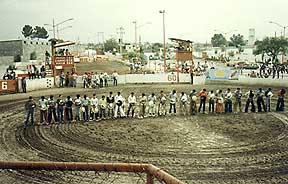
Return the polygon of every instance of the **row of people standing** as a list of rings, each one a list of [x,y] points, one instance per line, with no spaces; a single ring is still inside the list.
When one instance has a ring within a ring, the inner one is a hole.
[[[256,98],[258,112],[267,111],[271,111],[270,105],[273,94],[271,87],[265,91],[260,87],[255,95],[252,89],[243,95],[239,87],[232,93],[229,87],[225,93],[218,89],[215,94],[212,90],[208,94],[205,88],[199,92],[192,90],[188,95],[184,92],[180,92],[179,99],[175,89],[167,95],[162,90],[157,97],[154,93],[147,95],[144,93],[137,98],[134,92],[131,92],[126,101],[126,100],[119,91],[115,97],[111,91],[107,96],[103,95],[98,99],[95,93],[90,99],[86,94],[82,98],[79,94],[74,98],[67,96],[65,100],[62,95],[59,95],[57,99],[55,100],[52,94],[47,100],[43,95],[38,102],[38,105],[40,109],[40,123],[45,123],[49,124],[53,121],[61,123],[65,121],[71,122],[72,120],[79,121],[100,120],[100,119],[124,117],[133,117],[144,118],[148,116],[166,116],[168,113],[176,115],[178,105],[179,106],[180,114],[184,115],[200,113],[205,113],[206,101],[208,101],[208,113],[231,113],[233,104],[233,112],[242,112],[242,96],[246,96],[245,112],[248,112],[250,104],[251,106],[251,113],[256,111],[254,100]],[[34,110],[37,106],[32,97],[29,99],[25,106],[27,111],[27,117],[24,125],[27,125],[30,115],[31,119],[31,122],[34,123]],[[278,91],[278,98],[276,107],[276,111],[284,111],[284,102],[285,88]],[[197,107],[198,101],[200,101],[198,109]]]
[[[264,91],[261,87],[255,92],[251,89],[247,92],[243,94],[240,88],[237,88],[233,93],[229,87],[224,94],[222,90],[217,90],[215,94],[213,90],[208,93],[207,94],[206,89],[201,90],[199,94],[200,98],[200,103],[198,111],[199,113],[202,109],[203,114],[205,112],[205,108],[206,100],[208,100],[208,108],[209,108],[208,112],[224,113],[238,112],[242,112],[242,97],[246,97],[246,101],[244,111],[246,114],[249,110],[249,106],[251,112],[256,112],[256,107],[254,102],[256,99],[257,112],[271,112],[271,100],[273,93],[271,87]],[[278,98],[275,110],[278,111],[284,111],[284,97],[286,92],[285,89],[280,89],[277,94]],[[215,106],[215,111],[213,110]]]

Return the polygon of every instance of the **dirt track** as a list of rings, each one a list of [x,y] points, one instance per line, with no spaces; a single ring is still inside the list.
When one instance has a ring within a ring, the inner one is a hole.
[[[288,183],[288,177],[288,136],[288,113],[265,113],[220,115],[174,116],[168,116],[164,118],[130,119],[122,119],[97,122],[91,122],[87,125],[76,123],[47,126],[40,126],[30,127],[25,130],[21,127],[23,120],[23,99],[28,95],[13,96],[13,102],[10,96],[0,98],[1,119],[0,124],[1,137],[0,142],[0,154],[3,161],[73,161],[96,162],[120,162],[151,163],[166,170],[178,178],[188,183]],[[48,173],[38,173],[14,172],[0,172],[0,183],[49,183],[67,183],[59,173],[52,176]],[[147,93],[158,92],[163,89],[167,92],[174,88],[178,91],[191,91],[191,85],[139,85],[122,87],[122,92],[126,97],[132,90],[139,95],[143,90]],[[92,94],[93,90],[70,89],[69,94],[83,93]],[[32,92],[33,96],[55,94],[58,90],[49,91]],[[97,94],[106,94],[111,90],[115,93],[120,87],[98,90]],[[219,88],[220,86],[206,86],[207,90]],[[69,183],[82,183],[77,180]],[[195,86],[198,91],[202,86]],[[224,89],[232,86],[221,86]],[[60,93],[66,93],[61,88]],[[275,98],[272,105],[274,110]]]

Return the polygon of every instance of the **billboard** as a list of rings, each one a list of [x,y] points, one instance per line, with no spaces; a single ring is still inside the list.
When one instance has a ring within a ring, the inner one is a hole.
[[[207,80],[238,80],[239,78],[240,71],[236,70],[232,70],[227,68],[228,69],[211,69],[207,72],[206,79]]]

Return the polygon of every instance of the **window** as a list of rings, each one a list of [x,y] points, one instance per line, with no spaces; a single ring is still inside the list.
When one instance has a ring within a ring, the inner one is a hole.
[[[30,43],[31,44],[33,44],[32,40]]]
[[[35,43],[38,44],[38,42]]]
[[[26,41],[24,41],[24,44],[26,44]]]

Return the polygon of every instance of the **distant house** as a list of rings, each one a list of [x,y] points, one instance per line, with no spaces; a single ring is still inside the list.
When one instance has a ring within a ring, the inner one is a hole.
[[[14,40],[0,41],[0,64],[3,65],[3,64],[10,65],[14,63],[12,62],[27,62],[30,60],[45,60],[45,53],[46,51],[51,52],[51,48],[50,43],[46,41],[36,40],[24,40],[20,39],[18,40]]]
[[[24,66],[23,70],[27,64],[28,65],[30,60],[34,60],[43,61],[45,60],[45,54],[47,50],[51,56],[51,46],[49,42],[40,40],[28,40],[16,39],[18,40],[14,40],[0,41],[0,75],[3,75],[9,65],[22,66]]]

